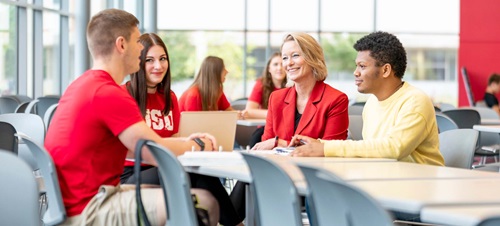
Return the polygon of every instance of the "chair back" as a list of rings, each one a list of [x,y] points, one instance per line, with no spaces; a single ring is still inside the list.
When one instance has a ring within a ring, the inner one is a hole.
[[[14,98],[6,97],[2,97],[4,96],[0,97],[0,114],[9,113],[14,113],[16,109],[19,104]]]
[[[349,136],[348,137],[353,140],[362,140],[362,133],[363,123],[362,116],[360,115],[349,115],[349,126],[348,131]]]
[[[8,150],[16,155],[18,154],[18,141],[16,135],[15,136],[16,132],[15,128],[9,123],[7,122],[0,121],[0,149]]]
[[[332,173],[315,167],[299,164],[299,166],[306,179],[308,186],[307,202],[310,210],[310,219],[311,225],[325,226],[328,225],[351,226],[380,225],[393,225],[393,221],[389,214],[370,196],[364,192],[348,184]]]
[[[481,119],[500,119],[499,115],[492,109],[487,107],[479,107],[475,106],[477,107],[473,107],[465,108],[466,109],[473,109],[477,111],[480,115]]]
[[[500,225],[500,216],[493,216],[495,217],[490,217],[480,222],[477,226],[496,226]]]
[[[37,115],[32,114],[16,113],[11,113],[7,114],[0,114],[0,121],[7,122],[11,124],[16,129],[17,133],[21,133],[26,135],[33,139],[37,143],[43,145],[45,136],[45,126],[41,117]],[[24,143],[18,143],[18,156],[32,166],[33,170],[39,169],[35,161],[33,156]]]
[[[452,167],[462,168],[467,169],[471,169],[477,142],[478,140],[479,133],[477,130],[469,129],[456,129],[443,132],[439,134],[440,151],[445,161],[445,166]]]
[[[436,120],[438,128],[439,133],[450,130],[458,129],[458,125],[452,119],[446,115],[441,113],[436,113]]]
[[[348,114],[351,115],[362,115],[363,110],[364,106],[365,105],[352,105],[348,106]]]
[[[174,154],[165,148],[151,141],[146,141],[146,146],[151,152],[158,164],[159,175],[161,179],[166,206],[167,214],[167,221],[166,225],[176,225],[197,226],[198,224],[190,191],[191,186],[189,178],[183,167]]]
[[[49,95],[49,96],[38,97],[37,99],[30,102],[25,111],[25,113],[29,113],[36,114],[43,118],[48,108],[53,105],[59,102],[60,98],[60,96],[53,95]]]
[[[19,94],[15,94],[17,95],[5,95],[5,97],[9,97],[15,99],[18,103],[22,103],[29,102],[32,100],[34,100],[30,97],[25,95]]]
[[[243,156],[250,170],[252,177],[251,188],[255,193],[255,203],[257,219],[257,225],[275,225],[302,226],[299,196],[293,181],[283,169],[275,163],[262,157],[252,154],[242,153]]]
[[[46,127],[46,131],[48,131],[48,128],[50,124],[52,118],[57,108],[58,104],[58,103],[51,105],[46,111],[43,120]]]
[[[472,129],[474,125],[477,125],[481,123],[481,118],[479,112],[473,109],[462,108],[458,108],[458,109],[447,110],[442,112],[443,113],[449,117],[457,124],[458,128],[468,128]]]
[[[33,155],[34,156],[42,176],[48,202],[47,210],[45,212],[42,218],[44,225],[56,225],[62,222],[66,219],[66,211],[63,202],[55,166],[51,156],[41,145],[37,143],[32,139],[24,135],[18,134],[19,139],[26,144]]]
[[[231,102],[231,107],[235,110],[243,110],[247,107],[246,106],[248,99],[246,98],[240,98],[242,99],[238,99]]]
[[[25,113],[26,109],[30,103],[31,102],[24,102],[20,104],[19,104],[15,110],[15,113]]]
[[[0,221],[2,225],[40,225],[38,202],[39,194],[36,180],[29,166],[15,155],[5,150],[0,150],[0,180],[2,184],[0,187]]]
[[[235,138],[237,143],[239,144],[241,149],[244,150],[245,150],[246,146],[249,145],[252,138],[253,133],[258,129],[258,126],[253,126],[237,125],[236,128],[236,134]]]
[[[442,102],[438,104],[438,106],[441,111],[445,111],[449,110],[458,109],[453,105],[448,103],[444,103]]]
[[[478,100],[475,104],[475,107],[480,107],[487,108],[488,107],[484,100],[480,100],[479,102]]]

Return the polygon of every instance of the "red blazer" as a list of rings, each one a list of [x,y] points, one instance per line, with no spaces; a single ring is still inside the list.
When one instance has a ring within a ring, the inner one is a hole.
[[[298,125],[294,133],[294,128],[296,105],[296,95],[295,87],[285,88],[271,93],[269,101],[269,105],[264,134],[262,137],[262,141],[272,138],[276,136],[289,142],[294,134],[298,134],[308,136],[313,138],[344,140],[347,138],[347,132],[349,123],[348,110],[348,98],[346,94],[328,85],[319,80],[314,87]]]

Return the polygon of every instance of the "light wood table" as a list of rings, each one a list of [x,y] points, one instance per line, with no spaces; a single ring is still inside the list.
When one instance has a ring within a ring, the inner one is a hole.
[[[481,132],[485,132],[500,133],[500,125],[475,125],[474,124],[473,129],[477,130]]]
[[[421,220],[424,222],[436,224],[455,225],[469,226],[473,226],[477,225],[484,220],[488,219],[488,218],[500,216],[500,205],[465,205],[461,206],[446,206],[424,207],[421,212]]]
[[[413,214],[419,214],[424,207],[439,206],[479,205],[484,205],[491,204],[500,205],[500,195],[497,194],[500,189],[500,179],[430,179],[428,180],[383,180],[361,181],[354,181],[350,183],[365,191],[379,201],[383,207],[390,210],[403,212]]]
[[[491,172],[469,170],[465,169],[439,166],[434,166],[403,162],[371,162],[368,164],[365,162],[338,162],[334,164],[318,162],[315,162],[307,165],[318,167],[333,173],[334,174],[347,181],[385,180],[404,180],[427,179],[433,180],[444,179],[467,179],[490,178],[500,180],[500,174]]]

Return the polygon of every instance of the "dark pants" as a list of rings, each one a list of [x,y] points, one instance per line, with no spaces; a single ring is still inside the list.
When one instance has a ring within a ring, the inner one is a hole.
[[[220,209],[220,217],[219,222],[223,225],[228,226],[232,225],[236,225],[243,221],[243,219],[238,213],[235,209],[225,189],[220,182],[219,178],[207,176],[191,173],[189,173],[190,181],[192,188],[197,188],[204,189],[210,192],[214,197],[218,201]],[[141,184],[153,184],[160,185],[159,176],[157,168],[152,166],[144,166],[141,172]],[[125,167],[124,172],[121,176],[121,182],[124,184],[135,184],[136,180],[133,171],[133,167]]]

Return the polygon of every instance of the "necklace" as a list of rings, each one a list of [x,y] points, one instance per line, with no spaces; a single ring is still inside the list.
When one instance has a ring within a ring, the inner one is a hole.
[[[404,82],[403,80],[400,85],[397,85],[399,86],[395,89],[394,94],[396,92],[403,86]]]
[[[147,88],[151,88],[152,89],[157,87],[157,85],[153,86],[151,86],[147,85]]]

